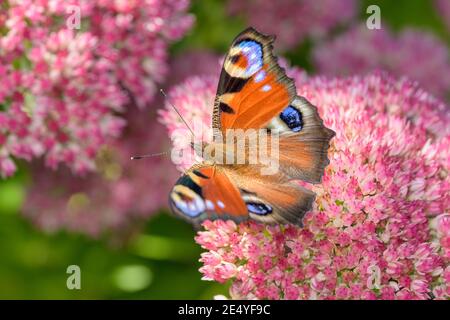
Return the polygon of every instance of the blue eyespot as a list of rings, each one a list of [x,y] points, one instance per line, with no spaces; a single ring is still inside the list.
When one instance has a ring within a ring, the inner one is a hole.
[[[245,76],[250,77],[262,68],[263,64],[263,53],[262,49],[261,44],[252,40],[243,40],[237,45],[241,50],[242,54],[246,56],[248,63],[247,69],[245,71]]]
[[[273,209],[269,206],[265,204],[261,203],[247,203],[247,208],[250,213],[252,213],[260,215],[266,215],[272,213]]]
[[[206,203],[197,195],[193,198],[185,197],[182,193],[176,192],[172,192],[170,196],[169,201],[171,208],[176,207],[180,213],[191,218],[194,218],[200,215],[205,211],[206,207]],[[181,199],[175,200],[174,197],[174,193],[177,193]]]
[[[285,122],[285,123],[292,131],[296,132],[300,131],[303,127],[303,123],[302,116],[301,112],[295,108],[291,106],[289,106],[281,112],[280,115],[281,120]]]

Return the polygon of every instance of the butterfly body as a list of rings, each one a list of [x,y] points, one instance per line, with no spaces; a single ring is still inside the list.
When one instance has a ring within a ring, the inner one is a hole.
[[[295,85],[278,64],[272,53],[273,37],[263,35],[250,27],[235,38],[225,59],[220,78],[213,111],[212,125],[214,132],[213,142],[206,144],[194,145],[194,150],[204,159],[203,163],[193,166],[177,181],[169,196],[170,205],[174,213],[193,223],[199,223],[206,219],[232,219],[239,222],[250,218],[265,223],[292,223],[301,225],[303,215],[311,209],[314,198],[314,193],[298,184],[295,180],[301,180],[312,183],[320,183],[325,167],[329,162],[327,155],[330,140],[335,133],[324,126],[315,107],[304,98],[296,95]]]
[[[198,144],[193,144],[193,148],[198,156],[202,157],[205,163],[220,165],[252,165],[254,166],[263,165],[265,160],[271,157],[277,157],[271,154],[275,143],[277,146],[278,140],[275,140],[273,132],[269,134],[267,130],[246,130],[238,129],[236,130],[229,130],[223,135],[216,135],[214,140],[209,143],[202,142]]]

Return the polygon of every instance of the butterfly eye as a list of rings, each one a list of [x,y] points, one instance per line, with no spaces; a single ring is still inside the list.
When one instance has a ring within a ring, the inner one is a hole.
[[[247,208],[250,213],[258,214],[259,215],[266,215],[272,213],[273,210],[272,207],[262,203],[247,203]]]

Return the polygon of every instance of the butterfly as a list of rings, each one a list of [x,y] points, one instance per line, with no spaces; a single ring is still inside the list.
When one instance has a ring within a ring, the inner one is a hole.
[[[293,224],[302,225],[302,218],[307,211],[311,210],[315,197],[313,192],[299,185],[295,180],[301,180],[311,183],[320,183],[325,169],[329,162],[327,154],[330,142],[335,133],[331,130],[325,127],[315,107],[304,98],[297,95],[294,82],[279,65],[273,53],[273,44],[275,37],[262,34],[252,28],[248,28],[239,34],[234,40],[224,60],[213,109],[212,124],[214,131],[225,135],[231,130],[265,129],[270,139],[277,131],[278,143],[278,170],[274,174],[264,175],[259,172],[260,166],[247,163],[241,164],[219,164],[206,161],[193,166],[179,178],[169,195],[170,209],[177,215],[197,225],[205,220],[230,219],[239,222],[250,219],[269,224]],[[218,143],[215,135],[210,146]]]

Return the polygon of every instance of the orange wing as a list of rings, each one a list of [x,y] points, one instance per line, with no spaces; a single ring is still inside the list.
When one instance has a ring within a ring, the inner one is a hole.
[[[257,174],[254,166],[236,166],[234,167],[224,167],[223,170],[240,191],[247,208],[250,218],[257,221],[270,224],[280,223],[285,224],[289,223],[296,224],[301,226],[304,214],[311,209],[316,195],[311,191],[298,185],[297,183],[291,181],[287,181],[284,176],[278,175],[274,175],[270,176]]]
[[[200,165],[193,167],[177,181],[169,196],[169,202],[172,209],[176,214],[191,222],[198,223],[206,219],[214,220],[218,218],[223,219],[232,219],[236,221],[241,221],[248,218],[248,211],[239,191],[223,171],[219,167],[207,165]]]
[[[288,78],[272,53],[272,43],[274,38],[260,34],[252,28],[248,28],[236,37],[225,59],[219,82],[213,116],[213,128],[222,130],[223,133],[228,129],[239,129],[260,128],[269,123],[271,119],[280,114],[296,96],[296,90],[292,79]]]
[[[247,166],[239,169],[223,166],[198,165],[192,168],[178,180],[169,196],[169,201],[172,211],[179,216],[192,223],[197,224],[207,219],[213,220],[218,219],[230,219],[239,222],[250,218],[262,222],[271,224],[276,223],[292,223],[301,225],[303,215],[311,209],[314,198],[314,193],[296,184],[282,179],[278,181],[276,176],[259,176],[254,174],[253,168]]]

